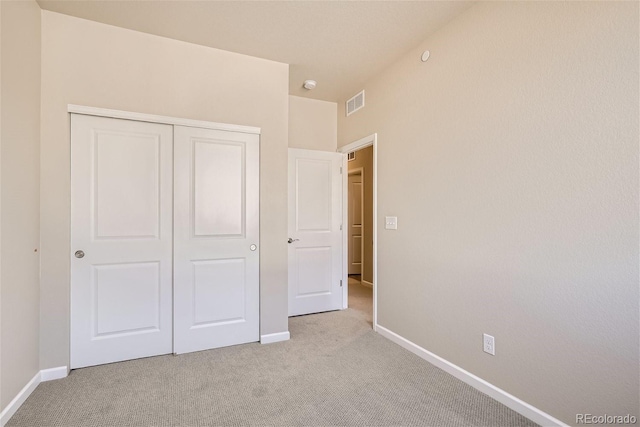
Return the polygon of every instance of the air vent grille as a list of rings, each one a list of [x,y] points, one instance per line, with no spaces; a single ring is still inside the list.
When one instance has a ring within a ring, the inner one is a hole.
[[[350,99],[346,103],[346,115],[348,116],[355,112],[364,107],[365,103],[365,95],[363,90]]]

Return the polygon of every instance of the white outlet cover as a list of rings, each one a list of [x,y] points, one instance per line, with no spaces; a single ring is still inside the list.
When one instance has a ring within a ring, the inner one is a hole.
[[[495,355],[495,338],[492,336],[487,334],[483,334],[483,351],[489,354],[494,355]]]
[[[387,216],[385,218],[385,229],[394,230],[398,229],[397,228],[397,217]]]

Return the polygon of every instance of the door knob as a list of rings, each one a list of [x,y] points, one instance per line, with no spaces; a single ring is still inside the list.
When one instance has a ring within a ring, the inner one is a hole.
[[[251,246],[250,244],[250,249],[251,251],[255,251],[257,248],[258,247],[254,244],[252,244]]]
[[[288,241],[286,241],[290,244],[296,241],[298,241],[301,239],[296,239],[288,238]]]
[[[78,258],[82,258],[86,255],[85,254],[82,250],[79,250],[75,252],[75,257]]]

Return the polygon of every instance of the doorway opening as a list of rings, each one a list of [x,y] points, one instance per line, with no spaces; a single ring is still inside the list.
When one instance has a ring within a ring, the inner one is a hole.
[[[338,149],[344,156],[344,166],[345,172],[343,182],[345,212],[344,217],[345,230],[344,237],[344,255],[345,287],[344,308],[351,308],[366,313],[370,323],[375,331],[377,322],[376,283],[376,175],[376,144],[377,136],[374,134]]]

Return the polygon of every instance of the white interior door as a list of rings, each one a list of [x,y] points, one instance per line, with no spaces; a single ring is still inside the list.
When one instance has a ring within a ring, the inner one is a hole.
[[[362,274],[363,237],[363,190],[362,173],[349,173],[348,178],[348,193],[349,207],[348,211],[349,225],[349,232],[348,251],[349,259],[348,274]]]
[[[76,368],[168,353],[172,350],[172,126],[72,114],[71,123],[71,368]]]
[[[175,173],[174,278],[174,353],[182,353],[238,344],[259,341],[259,136],[252,134],[175,126]]]
[[[341,286],[342,272],[342,233],[341,229],[342,209],[342,189],[341,168],[343,156],[338,153],[296,149],[289,149],[289,213],[288,218],[290,243],[288,251],[289,261],[289,315],[292,316],[341,309],[343,294]]]

